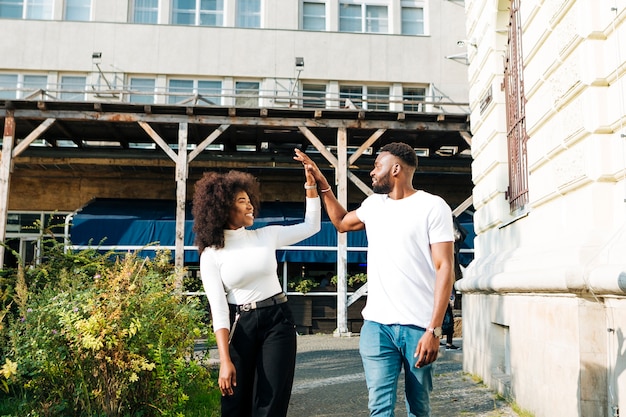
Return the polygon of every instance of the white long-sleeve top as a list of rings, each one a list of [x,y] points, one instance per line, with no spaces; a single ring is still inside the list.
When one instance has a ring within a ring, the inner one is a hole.
[[[266,299],[282,291],[277,272],[276,248],[297,243],[317,233],[321,227],[321,206],[320,197],[306,199],[306,209],[304,222],[290,226],[272,225],[249,231],[243,227],[236,230],[224,230],[225,244],[223,248],[217,249],[209,247],[205,248],[200,257],[200,271],[204,289],[210,304],[214,331],[230,327],[228,304],[243,304]]]

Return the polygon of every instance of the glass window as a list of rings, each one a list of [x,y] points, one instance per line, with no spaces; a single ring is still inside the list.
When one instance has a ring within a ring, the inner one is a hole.
[[[204,26],[223,26],[223,15],[224,11],[223,0],[201,0],[200,4],[200,8],[199,25]]]
[[[12,18],[21,19],[23,16],[23,12],[24,0],[0,0],[0,17],[5,18]]]
[[[389,110],[389,87],[367,87],[367,109],[372,110]]]
[[[26,0],[26,19],[45,19],[47,20],[52,19],[53,7],[53,0]]]
[[[175,93],[169,95],[168,100],[169,104],[217,105],[221,105],[221,81],[210,81],[184,80],[170,79],[168,89],[170,93]]]
[[[311,2],[304,2],[302,12],[302,29],[307,30],[320,31],[324,31],[326,28],[326,16],[325,18],[326,7],[325,3]]]
[[[91,21],[91,0],[66,0],[65,9],[65,20],[76,21]]]
[[[175,104],[184,101],[192,96],[194,92],[194,84],[193,80],[182,80],[170,79],[169,84],[168,90],[170,94],[168,96],[168,104]]]
[[[255,28],[261,28],[261,4],[260,0],[237,0],[236,15],[236,27]]]
[[[198,81],[198,93],[200,97],[199,105],[208,104],[221,105],[222,89],[222,85],[221,81]]]
[[[402,35],[424,35],[424,9],[420,7],[402,7],[401,11],[402,17]]]
[[[61,78],[60,91],[59,98],[63,100],[72,101],[82,101],[85,99],[86,77],[84,76],[62,76]]]
[[[363,88],[360,86],[340,86],[340,98],[348,100],[342,100],[340,104],[341,107],[350,108],[354,106],[360,108],[362,104]]]
[[[17,95],[18,81],[18,74],[0,74],[0,98],[14,99]]]
[[[339,30],[343,32],[356,32],[379,33],[388,33],[388,11],[387,6],[378,6],[362,4],[356,4],[340,3]]]
[[[239,81],[235,83],[235,90],[236,98],[235,102],[236,106],[241,107],[258,107],[259,103],[259,82],[245,82]]]
[[[422,111],[426,94],[426,88],[422,87],[404,87],[403,90],[404,111]]]
[[[312,84],[303,84],[303,90],[302,94],[304,98],[303,101],[303,107],[308,108],[325,108],[326,106],[325,100],[326,94],[326,85]]]
[[[24,75],[23,82],[23,91],[21,91],[21,96],[26,98],[31,96],[36,93],[40,90],[45,90],[47,87],[47,75]]]
[[[129,102],[134,103],[139,103],[150,104],[154,103],[155,79],[149,78],[131,78],[130,83],[130,88],[132,92],[129,97]]]
[[[341,4],[340,6],[339,29],[342,32],[361,32],[362,30],[361,9],[361,5]]]
[[[133,16],[133,22],[136,23],[154,24],[158,23],[158,0],[134,0],[132,16]]]
[[[219,26],[223,25],[223,0],[174,0],[172,15],[172,24],[191,25],[214,26]]]
[[[388,33],[388,27],[387,6],[376,6],[366,5],[365,8],[365,25],[364,31],[368,33]]]

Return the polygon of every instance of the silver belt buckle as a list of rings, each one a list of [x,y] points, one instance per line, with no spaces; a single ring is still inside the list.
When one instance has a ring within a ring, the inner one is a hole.
[[[251,310],[251,305],[250,303],[246,303],[241,306],[240,310],[247,312]]]

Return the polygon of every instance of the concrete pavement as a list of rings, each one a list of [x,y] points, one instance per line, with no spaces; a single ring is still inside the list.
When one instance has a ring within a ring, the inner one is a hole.
[[[359,336],[337,337],[325,334],[298,336],[298,353],[295,378],[288,417],[369,417],[367,406],[367,394],[362,366],[358,350]],[[519,417],[508,404],[489,389],[462,372],[462,350],[460,351],[443,351],[443,355],[436,361],[434,388],[431,397],[432,417],[474,416],[479,417]],[[403,389],[403,378],[401,374],[398,390],[398,400],[395,412],[397,417],[406,416]],[[462,346],[462,339],[454,339],[456,346]]]

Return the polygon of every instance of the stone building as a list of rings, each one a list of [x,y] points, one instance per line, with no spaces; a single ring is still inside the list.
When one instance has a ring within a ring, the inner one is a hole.
[[[463,293],[464,370],[482,377],[488,385],[509,396],[536,416],[618,416],[626,411],[626,206],[626,150],[624,122],[626,118],[624,72],[626,53],[626,3],[585,0],[555,1],[467,0],[465,4],[469,69],[475,219],[475,259],[455,287]]]

